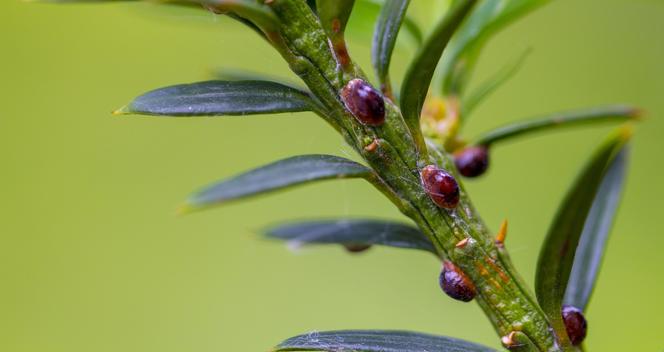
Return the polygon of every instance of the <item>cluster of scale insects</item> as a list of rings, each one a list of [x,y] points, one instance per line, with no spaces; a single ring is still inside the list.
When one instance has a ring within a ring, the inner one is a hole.
[[[352,79],[342,90],[340,96],[346,107],[360,123],[370,126],[381,126],[385,121],[385,102],[382,94],[363,79]],[[447,209],[453,209],[459,204],[460,192],[458,183],[452,174],[434,165],[427,165],[420,172],[420,177],[423,188],[432,201],[439,207]],[[449,260],[445,260],[439,278],[440,287],[447,295],[456,300],[467,302],[473,300],[477,293],[475,286],[468,276],[457,266]],[[487,146],[471,146],[454,153],[454,162],[460,174],[466,177],[476,177],[481,175],[487,170],[489,163],[489,155]],[[569,337],[573,345],[580,345],[586,336],[587,330],[587,322],[580,309],[564,304],[561,314]],[[350,245],[345,245],[347,250],[354,253],[363,252],[371,247],[367,245],[356,246]],[[511,340],[511,336],[507,335],[504,339]],[[504,341],[508,346],[512,341]],[[503,240],[497,240],[501,245]]]

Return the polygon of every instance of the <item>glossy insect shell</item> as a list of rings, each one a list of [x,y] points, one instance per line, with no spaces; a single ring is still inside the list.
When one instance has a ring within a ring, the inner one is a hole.
[[[341,97],[346,107],[360,123],[371,126],[379,126],[385,122],[385,104],[383,96],[369,84],[361,79],[353,79],[347,83],[341,92]]]
[[[458,184],[455,178],[450,174],[444,170],[433,165],[429,165],[422,169],[421,174],[421,179],[424,189],[435,204],[440,207],[445,208],[452,209],[456,207],[459,201],[460,196],[460,192]]]
[[[450,261],[445,260],[443,264],[443,268],[440,275],[439,280],[440,286],[445,293],[452,298],[460,301],[467,302],[471,301],[476,295],[476,289],[474,284],[466,275],[463,271]]]
[[[460,174],[466,177],[476,177],[482,175],[487,169],[489,165],[489,156],[488,149],[483,146],[472,146],[464,149],[454,154],[455,164]]]
[[[581,344],[585,338],[587,333],[587,322],[585,318],[580,309],[570,305],[563,305],[562,309],[562,313],[563,321],[565,325],[568,336],[572,344],[576,346]]]

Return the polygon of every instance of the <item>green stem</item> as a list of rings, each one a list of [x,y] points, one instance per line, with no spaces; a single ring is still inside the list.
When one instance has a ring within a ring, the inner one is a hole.
[[[478,292],[477,301],[501,338],[515,331],[513,336],[521,341],[519,351],[559,351],[548,321],[506,255],[496,246],[493,236],[478,215],[464,190],[458,207],[453,210],[440,209],[425,195],[419,177],[419,170],[426,165],[435,164],[456,174],[451,158],[444,152],[431,148],[418,148],[399,110],[390,100],[386,100],[386,122],[378,127],[368,127],[361,124],[347,111],[338,93],[350,79],[357,78],[368,80],[357,69],[355,78],[338,72],[339,66],[328,44],[328,39],[321,25],[304,0],[274,0],[269,3],[282,24],[282,34],[290,50],[289,55],[284,55],[294,70],[328,109],[329,118],[338,124],[347,142],[363,157],[376,173],[374,184],[426,233],[434,244],[440,257],[449,259],[462,269],[475,285]],[[455,244],[464,239],[469,239],[463,248],[457,248]]]

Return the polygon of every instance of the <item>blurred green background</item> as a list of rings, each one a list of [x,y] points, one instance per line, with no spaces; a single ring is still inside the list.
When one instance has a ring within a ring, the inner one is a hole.
[[[437,288],[438,263],[422,253],[380,248],[354,257],[337,248],[316,248],[293,254],[282,245],[259,239],[255,230],[282,220],[317,217],[352,216],[402,217],[383,197],[361,181],[339,181],[318,184],[184,217],[177,217],[174,211],[189,192],[211,181],[280,158],[302,153],[354,154],[330,128],[311,114],[226,118],[177,119],[110,116],[110,112],[144,91],[167,85],[207,79],[212,69],[231,66],[290,78],[285,64],[263,41],[231,20],[201,12],[161,10],[151,5],[41,5],[4,0],[0,4],[0,101],[0,195],[0,350],[9,352],[142,351],[264,351],[284,338],[315,329],[370,328],[408,329],[455,336],[499,347],[499,341],[477,306],[451,301]],[[662,223],[664,124],[660,118],[664,112],[664,2],[657,0],[559,0],[510,27],[490,43],[482,58],[475,84],[529,47],[533,49],[522,71],[479,109],[467,127],[469,137],[506,122],[546,112],[616,102],[633,103],[647,110],[647,118],[636,130],[628,186],[589,313],[589,351],[662,351],[664,347],[664,269]],[[504,217],[511,221],[507,245],[518,267],[531,284],[539,246],[559,200],[581,164],[611,127],[561,132],[502,145],[494,150],[492,167],[486,178],[466,183],[486,221],[495,228]],[[351,53],[368,69],[369,34],[350,42]],[[395,77],[400,77],[413,49],[403,44],[395,51]],[[436,14],[424,0],[416,0],[412,11],[426,21]],[[373,26],[353,18],[355,28]]]

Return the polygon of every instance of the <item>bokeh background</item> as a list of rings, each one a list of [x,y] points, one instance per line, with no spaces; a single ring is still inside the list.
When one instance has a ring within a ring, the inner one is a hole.
[[[189,192],[216,179],[280,158],[302,153],[328,153],[346,156],[354,154],[324,122],[308,113],[238,118],[177,119],[110,116],[110,112],[144,91],[167,85],[207,79],[216,67],[234,67],[291,78],[284,63],[262,40],[233,21],[203,12],[165,10],[143,4],[77,5],[58,6],[3,0],[0,4],[0,162],[0,350],[9,352],[264,351],[284,338],[307,331],[349,328],[407,329],[456,336],[498,347],[500,343],[477,305],[450,301],[437,287],[438,264],[425,254],[380,247],[355,257],[338,248],[319,248],[293,253],[280,244],[260,239],[256,230],[282,220],[342,216],[370,216],[399,219],[401,215],[370,186],[358,180],[320,183],[184,217],[175,216],[175,210]],[[647,117],[636,129],[628,184],[595,295],[589,309],[588,351],[662,351],[664,347],[664,271],[662,218],[664,130],[664,2],[657,0],[559,0],[512,26],[492,41],[483,55],[474,83],[490,75],[527,48],[533,48],[521,72],[479,108],[465,130],[469,137],[500,124],[547,112],[615,102],[632,103],[647,110]],[[612,127],[559,132],[495,147],[492,167],[485,178],[466,183],[484,217],[495,229],[504,217],[510,220],[508,247],[525,278],[532,284],[537,253],[555,208],[581,164]],[[416,0],[411,11],[427,25],[439,12],[440,4]],[[351,53],[367,68],[370,33],[351,40]],[[413,51],[405,42],[395,51],[394,76],[399,77]],[[351,28],[371,28],[371,21],[353,17]]]

